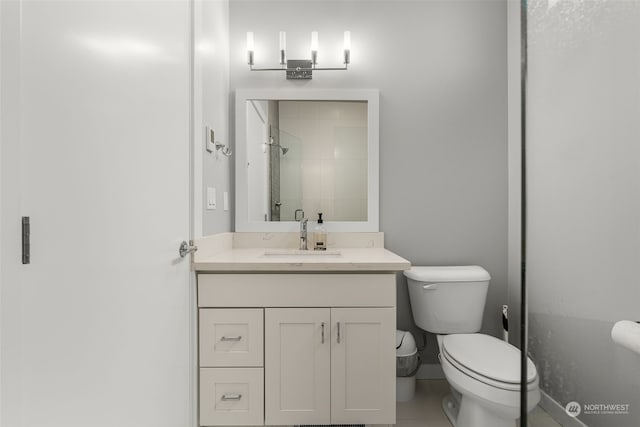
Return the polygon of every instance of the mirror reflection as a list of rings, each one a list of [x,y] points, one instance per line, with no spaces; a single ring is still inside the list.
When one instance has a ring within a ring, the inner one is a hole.
[[[247,100],[246,140],[247,146],[249,197],[249,221],[297,221],[303,216],[314,221],[321,212],[326,221],[367,221],[368,157],[368,106],[366,101],[268,100]]]

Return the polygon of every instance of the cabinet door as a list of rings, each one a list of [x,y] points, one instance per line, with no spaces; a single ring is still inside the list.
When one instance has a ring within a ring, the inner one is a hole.
[[[395,325],[396,321],[395,308],[335,308],[331,310],[332,328],[331,373],[331,424],[395,424]]]
[[[330,424],[330,308],[297,308],[273,309],[267,308],[265,312],[265,425]]]

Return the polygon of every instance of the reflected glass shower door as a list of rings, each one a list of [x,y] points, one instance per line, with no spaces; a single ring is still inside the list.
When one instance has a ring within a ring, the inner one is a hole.
[[[527,267],[529,353],[537,367],[543,397],[540,405],[562,425],[576,425],[580,422],[592,427],[640,427],[640,355],[613,342],[610,331],[618,320],[640,320],[640,4],[638,0],[620,1],[531,0],[528,5],[527,164]],[[543,426],[532,412],[527,425],[534,427]]]
[[[300,218],[300,213],[296,219],[295,211],[302,209],[302,189],[303,181],[302,176],[303,160],[302,139],[286,131],[271,126],[271,144],[269,154],[269,188],[271,212],[271,221],[293,221]]]

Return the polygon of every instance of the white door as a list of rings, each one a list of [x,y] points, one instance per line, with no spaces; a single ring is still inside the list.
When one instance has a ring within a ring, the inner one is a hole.
[[[178,242],[189,239],[189,104],[189,19],[190,7],[188,1],[0,1],[2,103],[1,152],[2,193],[1,302],[1,426],[76,426],[187,426],[191,422],[190,315],[189,258],[178,257]],[[31,264],[22,265],[20,254],[20,216],[31,217]]]
[[[286,308],[282,309],[268,308],[265,312],[265,425],[330,424],[330,308]]]
[[[332,308],[331,312],[332,330],[331,373],[331,424],[395,424],[395,309],[391,308]]]

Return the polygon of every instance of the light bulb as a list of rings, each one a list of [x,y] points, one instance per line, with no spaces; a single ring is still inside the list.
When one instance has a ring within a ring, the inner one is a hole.
[[[351,32],[349,31],[345,31],[344,34],[344,50],[350,50],[351,48]]]
[[[286,34],[284,31],[280,31],[279,35],[280,53],[280,63],[283,67],[286,63]]]
[[[344,62],[346,68],[350,62],[351,37],[351,32],[347,30],[347,31],[344,32]]]
[[[253,66],[254,62],[254,37],[253,32],[247,32],[247,63],[251,66]]]
[[[312,31],[311,36],[311,51],[317,51],[318,49],[318,32],[316,31]]]
[[[247,32],[246,45],[247,43],[247,51],[251,51],[250,52],[254,51],[254,33],[252,32]]]

